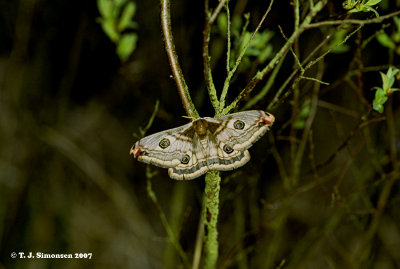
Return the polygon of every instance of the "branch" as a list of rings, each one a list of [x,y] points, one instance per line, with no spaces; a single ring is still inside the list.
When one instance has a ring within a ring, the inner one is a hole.
[[[316,4],[317,5],[312,6],[310,12],[306,17],[303,22],[293,33],[288,39],[287,41],[281,49],[263,70],[257,72],[257,73],[252,79],[246,87],[237,97],[232,103],[223,110],[222,114],[226,114],[236,106],[246,95],[250,93],[259,82],[264,79],[269,72],[274,68],[281,59],[288,51],[297,38],[305,31],[310,24],[312,20],[319,11],[327,4],[327,0],[322,0]]]
[[[169,242],[171,243],[176,250],[179,256],[182,260],[184,268],[190,268],[190,264],[187,256],[179,242],[179,241],[174,232],[172,228],[168,222],[167,218],[159,203],[157,198],[152,188],[152,183],[150,178],[152,177],[151,172],[147,171],[146,173],[147,179],[147,193],[149,197],[153,203],[156,209],[161,221],[164,228],[166,230]]]
[[[185,81],[179,64],[177,55],[175,49],[171,28],[170,11],[169,4],[170,4],[169,0],[161,0],[161,23],[162,31],[164,38],[165,47],[170,65],[173,75],[175,81],[176,81],[178,93],[179,93],[182,103],[186,112],[189,117],[198,118],[199,115],[191,99],[188,89],[188,87]]]
[[[305,27],[305,29],[308,29],[319,28],[323,26],[341,25],[346,24],[354,24],[364,26],[362,25],[369,24],[380,23],[385,20],[393,17],[400,14],[400,10],[392,13],[382,16],[367,20],[363,20],[351,19],[344,20],[326,21],[315,23],[310,24]]]
[[[203,33],[203,46],[202,44],[203,51],[203,55],[204,75],[209,94],[211,102],[213,106],[215,111],[217,112],[219,108],[219,102],[217,96],[216,89],[213,81],[210,64],[209,48],[210,38],[211,27],[227,0],[222,0],[215,9],[213,13],[210,15],[211,12],[208,9],[208,4],[206,4],[205,13],[206,17],[205,21],[205,25]]]
[[[231,78],[232,78],[243,58],[251,42],[254,38],[256,34],[265,20],[271,9],[274,1],[272,0],[271,1],[268,8],[257,26],[251,37],[245,45],[238,57],[233,68],[229,71],[224,83],[224,87],[221,96],[220,101],[219,114],[218,112],[219,115],[221,111],[224,111],[225,104],[225,100],[229,87]],[[228,112],[230,111],[226,111],[226,115]],[[221,114],[224,115],[224,113]]]

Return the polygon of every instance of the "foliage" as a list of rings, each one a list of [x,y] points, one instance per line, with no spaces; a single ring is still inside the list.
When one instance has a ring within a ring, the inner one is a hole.
[[[393,17],[394,22],[395,26],[395,30],[393,32],[390,36],[382,30],[376,37],[382,46],[386,47],[392,51],[393,51],[398,55],[400,55],[400,18],[398,17]]]
[[[382,113],[384,109],[384,104],[385,104],[387,100],[389,95],[396,91],[400,91],[400,89],[398,88],[393,88],[396,76],[400,70],[390,67],[387,72],[386,74],[385,74],[381,72],[380,73],[382,80],[382,87],[373,87],[376,91],[375,93],[375,97],[373,101],[373,109],[379,112]]]
[[[138,35],[133,32],[126,32],[126,30],[133,29],[137,29],[138,24],[132,20],[136,12],[136,6],[135,2],[127,0],[97,0],[98,8],[101,16],[98,20],[102,26],[103,30],[110,40],[116,44],[116,52],[122,62],[127,61],[129,57],[133,52],[135,50],[138,39]]]
[[[368,12],[373,11],[377,18],[379,16],[378,12],[372,7],[380,3],[383,0],[347,0],[342,3],[344,9],[348,10],[348,13],[364,12]]]

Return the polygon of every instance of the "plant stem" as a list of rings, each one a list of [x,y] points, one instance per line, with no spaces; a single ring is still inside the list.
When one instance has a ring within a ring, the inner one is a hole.
[[[171,29],[170,8],[170,4],[169,0],[161,0],[161,20],[162,32],[164,36],[164,41],[165,47],[170,65],[173,75],[175,81],[176,81],[178,93],[179,93],[182,103],[186,112],[189,117],[198,118],[199,115],[191,99],[188,89],[188,87],[184,79],[178,60],[177,53],[176,53]]]
[[[222,0],[214,10],[212,14],[208,7],[208,3],[206,0],[205,14],[206,18],[205,19],[205,25],[203,33],[203,44],[202,46],[203,54],[204,76],[211,102],[216,112],[218,111],[220,105],[218,99],[214,82],[213,81],[212,73],[210,63],[209,47],[210,39],[211,27],[224,5],[227,0]]]
[[[217,226],[219,210],[219,199],[220,183],[221,179],[218,171],[211,171],[206,174],[205,179],[204,208],[203,217],[204,215],[204,235],[205,233],[204,242],[204,249],[205,253],[204,260],[204,268],[216,268],[216,265],[218,257],[218,233]]]

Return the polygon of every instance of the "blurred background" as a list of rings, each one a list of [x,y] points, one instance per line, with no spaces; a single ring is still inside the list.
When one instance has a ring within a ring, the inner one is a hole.
[[[204,177],[189,181],[176,181],[169,178],[166,170],[139,163],[129,155],[130,148],[141,136],[140,130],[145,127],[159,99],[159,108],[147,135],[188,123],[173,81],[162,41],[158,1],[136,1],[131,23],[123,32],[134,37],[133,53],[123,56],[117,49],[120,40],[105,30],[104,15],[99,9],[100,1],[32,0],[0,1],[0,268],[184,268],[180,257],[168,238],[161,217],[160,208],[190,261],[193,257],[201,209]],[[217,268],[400,268],[400,205],[399,182],[400,92],[389,93],[387,100],[377,99],[375,94],[383,84],[380,72],[386,74],[390,66],[400,68],[400,19],[391,18],[379,23],[366,25],[350,36],[357,27],[324,26],[304,32],[293,47],[301,62],[310,56],[313,61],[324,52],[330,52],[303,75],[329,83],[321,84],[309,79],[299,80],[299,72],[291,76],[298,66],[291,52],[287,54],[269,86],[266,79],[239,105],[238,109],[267,109],[277,118],[271,131],[250,150],[252,159],[244,168],[222,174],[219,228],[220,254]],[[172,28],[179,58],[193,100],[201,116],[214,116],[204,81],[202,58],[202,33],[204,25],[204,2],[176,0],[171,3]],[[228,100],[232,101],[256,73],[263,68],[282,46],[293,31],[293,5],[289,0],[276,2],[245,57],[229,91]],[[244,37],[254,30],[268,7],[267,1],[229,1],[232,20],[232,57],[236,57]],[[223,12],[212,31],[210,47],[214,80],[220,94],[225,77],[226,40]],[[314,21],[336,20],[349,18],[372,19],[377,16],[369,9],[348,14],[339,1],[327,5]],[[74,253],[92,253],[92,259],[11,259],[11,252]],[[382,16],[399,10],[400,1],[384,0],[373,8]],[[146,172],[149,168],[155,174],[150,180],[158,202],[154,203],[148,196]],[[309,13],[307,1],[301,1],[301,20]],[[267,86],[269,91],[257,102],[248,103]],[[397,77],[392,87],[400,88]],[[337,45],[348,36],[347,44]],[[218,1],[210,1],[210,7],[215,7]],[[123,8],[131,1],[120,1]],[[250,16],[245,28],[247,12]]]

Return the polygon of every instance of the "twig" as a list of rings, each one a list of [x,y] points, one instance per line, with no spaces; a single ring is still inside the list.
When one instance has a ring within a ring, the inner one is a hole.
[[[352,139],[359,130],[368,125],[374,122],[378,122],[386,119],[384,117],[374,118],[370,120],[366,121],[364,118],[368,117],[366,115],[362,117],[362,118],[356,126],[350,133],[346,139],[334,152],[327,160],[321,163],[316,166],[316,170],[320,170],[325,167],[337,157],[346,146],[350,143]],[[369,111],[367,114],[367,115],[371,112]]]
[[[400,14],[400,10],[392,13],[382,16],[371,19],[363,20],[352,19],[340,20],[330,21],[326,21],[315,23],[310,24],[305,27],[305,29],[308,29],[319,28],[323,26],[331,26],[336,25],[353,24],[363,26],[363,25],[368,24],[380,23],[385,20],[391,18]]]
[[[139,128],[140,136],[140,138],[144,137],[148,130],[152,125],[159,108],[159,103],[160,103],[158,99],[157,98],[156,103],[154,107],[154,110],[147,124],[144,128]]]
[[[304,20],[297,30],[295,30],[283,47],[281,49],[263,70],[257,72],[257,73],[248,84],[244,90],[240,93],[232,103],[223,110],[221,114],[226,114],[236,106],[246,95],[250,93],[259,82],[264,79],[269,72],[274,68],[281,59],[288,51],[297,38],[307,29],[306,27],[310,24],[312,20],[319,11],[326,5],[327,1],[325,0],[321,0],[312,7],[309,13]]]
[[[208,9],[208,1],[206,1],[205,13],[206,17],[204,30],[203,33],[203,43],[202,47],[203,51],[203,55],[204,75],[210,98],[210,100],[213,106],[215,111],[217,112],[219,107],[219,103],[217,95],[215,86],[213,80],[210,65],[209,47],[211,27],[227,0],[221,0],[215,10],[210,16],[210,12]]]
[[[185,268],[190,268],[190,264],[188,260],[188,258],[186,254],[183,250],[172,229],[168,222],[166,217],[164,213],[152,188],[152,185],[151,180],[149,175],[147,178],[147,193],[149,197],[152,201],[155,207],[166,232],[167,232],[168,238],[170,242],[175,248],[183,262]],[[148,171],[147,175],[151,174]]]
[[[304,130],[299,146],[298,145],[296,156],[293,165],[292,183],[296,185],[299,173],[300,173],[300,168],[307,142],[313,121],[317,112],[318,99],[318,95],[320,88],[320,83],[314,83],[314,90],[312,96],[311,104],[310,113],[305,125]],[[323,64],[324,64],[321,60],[319,63],[317,76],[319,81],[322,77],[323,73]]]
[[[194,251],[192,265],[192,269],[198,269],[199,267],[203,245],[204,231],[204,213],[203,215],[204,209],[204,198],[202,207],[201,214],[198,224],[197,234],[196,237],[196,241]]]
[[[286,56],[287,55],[285,55],[275,68],[269,77],[265,85],[260,92],[253,97],[243,106],[242,110],[246,110],[252,107],[266,96],[269,91],[272,87],[275,81],[275,79],[278,74]]]
[[[220,99],[218,115],[224,115],[228,113],[233,107],[229,110],[224,110],[226,97],[230,84],[231,79],[235,73],[238,67],[242,61],[243,56],[244,57],[245,53],[250,45],[251,41],[253,40],[255,36],[258,32],[261,26],[265,20],[271,9],[274,1],[272,0],[271,1],[268,8],[257,26],[251,37],[245,45],[241,51],[238,57],[235,62],[235,64],[231,70],[229,71],[225,80],[224,85]]]
[[[279,99],[280,96],[289,83],[301,69],[300,67],[297,67],[291,74],[288,78],[281,86],[278,90],[273,99],[271,103],[268,105],[267,110],[275,109],[274,108],[277,103],[278,103]],[[301,64],[301,66],[303,66],[308,62],[309,62],[312,57],[318,52],[320,48],[326,44],[330,39],[332,35],[328,35],[319,45],[314,48],[314,49],[306,58]],[[280,60],[283,61],[283,60],[284,59]]]
[[[230,63],[231,45],[231,23],[229,7],[228,3],[226,3],[227,21],[227,45],[226,62],[226,68],[228,74],[230,71]]]
[[[169,0],[161,0],[161,23],[164,40],[165,47],[170,65],[173,75],[177,85],[177,89],[181,99],[183,105],[186,112],[188,116],[195,118],[200,117],[191,99],[188,89],[188,87],[184,79],[178,60],[177,53],[176,53],[171,29],[170,10],[170,4]]]
[[[269,110],[273,109],[279,100],[279,96],[280,96],[287,85],[294,77],[300,70],[303,73],[313,65],[322,59],[328,54],[335,48],[340,46],[346,42],[353,35],[359,31],[362,27],[363,26],[359,26],[359,27],[345,37],[342,41],[335,45],[336,46],[327,50],[314,60],[311,61],[310,58],[324,45],[331,39],[332,35],[328,35],[309,55],[292,73],[289,77],[279,89],[274,97],[272,102],[268,105],[267,110]],[[288,96],[290,92],[289,91],[283,96],[283,100],[284,99]],[[302,67],[307,63],[307,64],[304,68]],[[319,82],[322,83],[322,81]]]

